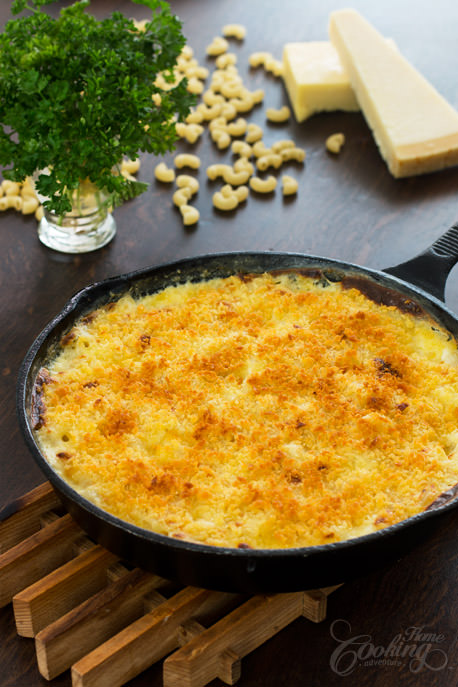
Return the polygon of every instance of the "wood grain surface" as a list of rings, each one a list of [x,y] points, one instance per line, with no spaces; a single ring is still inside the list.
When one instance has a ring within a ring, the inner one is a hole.
[[[205,253],[235,250],[272,250],[297,251],[341,259],[379,269],[402,262],[423,250],[458,219],[458,168],[397,181],[390,176],[361,113],[317,115],[304,123],[270,124],[265,121],[265,107],[279,107],[288,101],[281,81],[261,69],[249,70],[249,54],[264,49],[280,59],[285,42],[326,39],[328,14],[340,6],[331,0],[171,0],[170,5],[183,21],[184,32],[200,63],[213,69],[214,60],[205,57],[205,48],[226,23],[243,23],[248,29],[244,42],[231,41],[231,48],[238,58],[238,68],[248,87],[266,89],[265,101],[248,116],[248,120],[263,125],[266,143],[282,138],[292,138],[308,152],[305,165],[290,164],[286,171],[299,179],[298,197],[283,199],[279,191],[268,197],[253,194],[238,210],[224,214],[212,208],[211,197],[216,185],[206,180],[205,165],[218,161],[227,162],[231,154],[218,151],[206,135],[197,146],[180,146],[201,155],[200,190],[194,201],[202,216],[197,226],[184,229],[179,212],[172,205],[170,188],[153,180],[154,156],[143,156],[138,178],[151,184],[146,194],[114,211],[119,233],[112,243],[98,252],[79,257],[60,255],[38,243],[36,221],[10,210],[0,215],[0,509],[44,480],[22,440],[15,413],[16,378],[22,359],[36,335],[74,292],[91,282],[141,267]],[[302,617],[242,661],[241,686],[331,687],[348,683],[374,687],[447,687],[458,683],[457,608],[456,581],[458,566],[457,515],[428,541],[400,561],[366,577],[345,584],[328,599],[328,619],[317,625]],[[362,12],[383,34],[394,39],[399,49],[457,109],[458,105],[458,3],[454,0],[436,0],[433,4],[414,0],[354,0],[351,5]],[[16,636],[11,605],[0,612],[0,687],[30,687],[47,684],[37,671],[33,640]],[[92,0],[91,9],[101,18],[116,9],[139,19],[148,16],[145,9],[127,0]],[[133,687],[162,685],[162,669],[159,664],[128,683]],[[449,308],[458,313],[458,270],[451,271],[445,296]],[[347,140],[340,156],[329,155],[324,146],[327,135],[343,131]],[[337,660],[336,650],[344,651],[342,642],[362,635],[361,644],[350,642],[346,655]],[[10,2],[0,2],[0,26],[8,20]],[[69,671],[51,682],[52,687],[71,685]],[[57,2],[50,11],[57,12],[62,2]],[[433,635],[429,642],[420,633]]]

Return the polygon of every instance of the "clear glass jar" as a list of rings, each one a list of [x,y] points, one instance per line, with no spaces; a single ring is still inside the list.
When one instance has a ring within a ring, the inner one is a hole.
[[[116,225],[109,208],[110,203],[109,196],[101,191],[89,181],[83,181],[73,194],[73,206],[72,211],[60,217],[44,208],[44,215],[38,226],[38,235],[41,242],[52,249],[66,253],[83,253],[97,250],[111,241],[116,232]],[[46,199],[40,197],[41,202]]]

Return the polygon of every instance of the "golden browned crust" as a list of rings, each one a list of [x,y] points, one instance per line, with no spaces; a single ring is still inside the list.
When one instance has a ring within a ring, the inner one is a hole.
[[[57,358],[49,365],[50,384],[37,379],[41,408],[37,437],[50,463],[83,495],[123,519],[173,537],[233,547],[279,548],[321,544],[353,537],[385,527],[421,511],[458,481],[458,358],[455,341],[415,307],[404,313],[396,305],[375,303],[351,283],[324,285],[323,280],[294,273],[231,278],[179,286],[136,300],[128,295],[76,324]]]

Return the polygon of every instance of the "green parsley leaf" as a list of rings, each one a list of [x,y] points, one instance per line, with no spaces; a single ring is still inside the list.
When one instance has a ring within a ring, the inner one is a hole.
[[[89,0],[79,0],[62,10],[56,19],[42,9],[56,0],[13,0],[12,14],[30,13],[8,21],[0,38],[0,164],[5,167],[4,178],[20,181],[40,170],[49,169],[49,174],[39,176],[36,189],[48,199],[44,205],[59,215],[71,209],[71,193],[85,178],[111,194],[111,202],[116,204],[142,193],[147,185],[123,177],[119,172],[122,156],[136,159],[140,152],[161,154],[174,149],[177,138],[174,122],[184,120],[195,99],[186,89],[186,78],[164,91],[156,83],[158,74],[171,75],[185,41],[180,21],[171,12],[168,3],[160,0],[132,0],[152,10],[144,31],[138,31],[133,21],[117,11],[104,20],[98,20],[88,12]],[[151,98],[156,93],[161,96],[161,105],[157,107]]]

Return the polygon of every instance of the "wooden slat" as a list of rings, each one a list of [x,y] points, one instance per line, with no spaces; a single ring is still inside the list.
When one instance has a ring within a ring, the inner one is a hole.
[[[81,530],[68,514],[50,524],[13,547],[0,556],[0,607],[4,606],[11,601],[16,594],[71,558],[73,542],[81,534]]]
[[[5,508],[0,511],[0,555],[40,529],[40,518],[42,514],[51,509],[60,506],[60,501],[49,482],[45,482],[26,494],[10,503]]]
[[[18,635],[29,637],[33,637],[42,629],[103,588],[107,582],[107,568],[116,561],[117,557],[100,546],[93,546],[90,550],[82,553],[17,594],[13,599],[13,605]]]
[[[164,687],[201,687],[217,677],[228,677],[227,654],[229,650],[235,658],[235,662],[255,649],[303,613],[303,592],[289,594],[279,594],[268,596],[256,596],[216,623],[166,659],[164,663]]]
[[[101,591],[42,630],[36,635],[35,642],[38,665],[41,674],[48,679],[52,679],[67,669],[73,664],[127,625],[142,615],[144,611],[144,597],[155,588],[163,584],[163,579],[135,568],[115,581]]]
[[[303,610],[302,615],[313,622],[318,623],[325,619],[327,607],[327,596],[322,590],[311,590],[303,593]]]
[[[222,593],[186,587],[156,609],[136,621],[72,666],[72,687],[119,687],[124,684],[173,650],[178,646],[178,630],[184,621],[201,612],[208,612],[212,604],[221,605]]]
[[[227,684],[232,685],[236,683],[239,679],[241,674],[241,658],[230,649],[226,649],[219,657],[219,678]],[[204,632],[207,629],[197,621],[191,618],[190,620],[186,621],[180,626],[178,635],[179,645],[184,646],[190,641]]]

